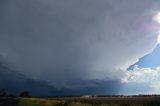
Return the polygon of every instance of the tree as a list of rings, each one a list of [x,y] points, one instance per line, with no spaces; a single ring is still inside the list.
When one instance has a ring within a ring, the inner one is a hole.
[[[0,92],[0,97],[5,97],[7,94],[5,89],[1,89]]]
[[[15,95],[14,94],[10,94],[7,96],[11,97],[15,97]]]
[[[21,92],[19,96],[22,97],[29,97],[30,95],[31,94],[27,91],[22,91],[24,92]]]

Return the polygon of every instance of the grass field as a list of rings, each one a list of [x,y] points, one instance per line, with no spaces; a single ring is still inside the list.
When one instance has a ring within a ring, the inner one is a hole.
[[[17,97],[19,98],[15,98],[3,97],[4,98],[0,98],[0,106],[160,106],[160,97],[51,97],[53,98],[42,97],[38,98],[38,97],[23,98]]]

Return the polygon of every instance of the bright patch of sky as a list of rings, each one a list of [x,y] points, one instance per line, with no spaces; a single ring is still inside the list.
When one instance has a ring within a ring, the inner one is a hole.
[[[154,50],[150,53],[144,56],[138,60],[139,61],[129,67],[128,70],[129,70],[128,75],[128,79],[125,86],[122,88],[121,93],[126,94],[132,95],[137,94],[160,94],[160,58],[159,60],[160,54],[160,44],[158,44]]]
[[[136,63],[128,67],[127,79],[125,83],[127,83],[123,87],[121,91],[122,94],[134,95],[135,94],[160,94],[160,58],[159,60],[160,54],[160,38],[159,31],[156,32],[158,32],[157,39],[157,45],[153,50],[153,51],[147,54],[140,58],[139,59]],[[157,22],[159,25],[160,21],[160,13],[156,13],[158,14],[153,17],[153,21]]]

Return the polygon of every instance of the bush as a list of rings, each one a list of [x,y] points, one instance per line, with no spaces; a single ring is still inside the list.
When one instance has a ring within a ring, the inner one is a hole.
[[[30,97],[31,96],[29,92],[28,91],[25,91],[21,92],[19,96],[22,97]]]

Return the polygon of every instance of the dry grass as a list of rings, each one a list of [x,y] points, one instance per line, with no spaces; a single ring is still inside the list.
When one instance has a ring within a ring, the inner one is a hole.
[[[15,102],[13,101],[19,101],[14,103],[17,103],[17,104],[12,105],[13,106],[160,106],[160,97],[97,97],[91,98],[93,97],[87,98],[69,97],[61,97],[57,98],[4,98],[0,98],[0,106],[11,106],[11,105],[8,105]],[[7,105],[3,103],[8,103]],[[12,103],[9,103],[10,101]]]

